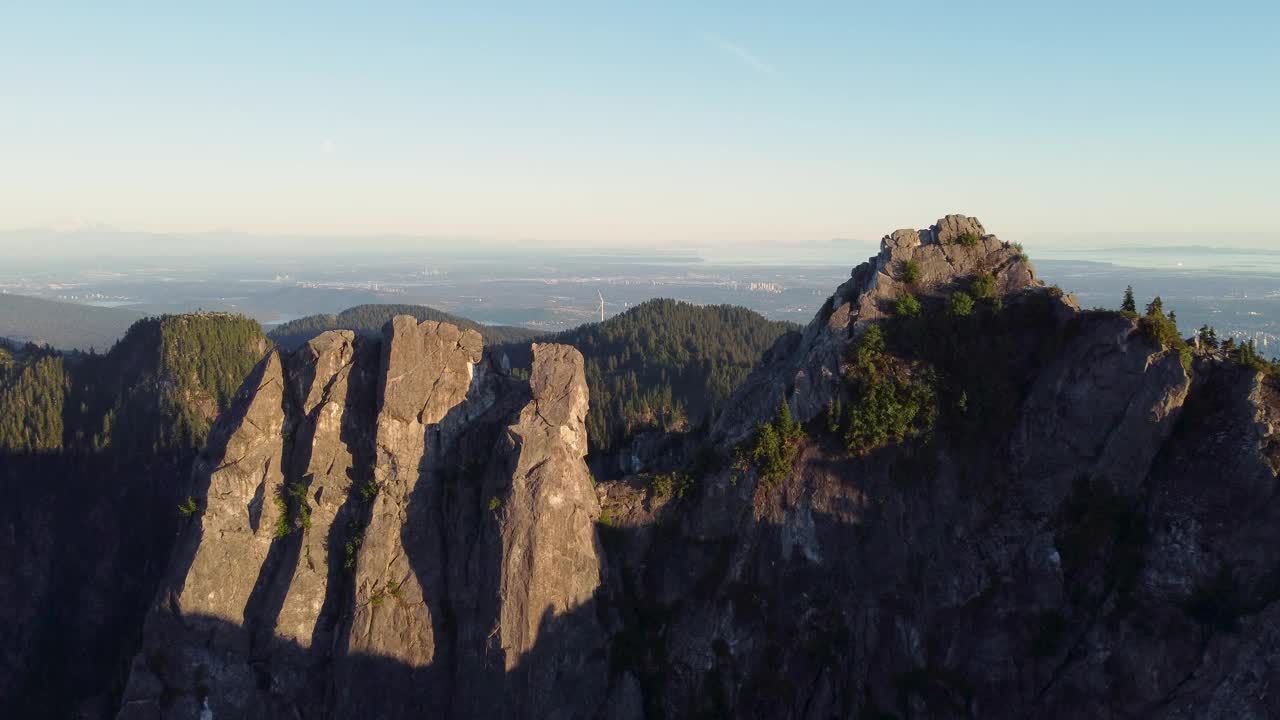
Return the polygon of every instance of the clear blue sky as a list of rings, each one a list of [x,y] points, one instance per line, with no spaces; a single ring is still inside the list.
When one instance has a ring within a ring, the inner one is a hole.
[[[129,228],[174,231],[227,228],[276,233],[398,233],[624,244],[720,243],[878,237],[894,227],[920,226],[951,210],[977,215],[996,232],[1055,242],[1110,236],[1280,244],[1280,2],[881,3],[519,3],[479,10],[480,3],[130,3],[62,3],[51,0],[0,5],[0,229],[89,221]]]

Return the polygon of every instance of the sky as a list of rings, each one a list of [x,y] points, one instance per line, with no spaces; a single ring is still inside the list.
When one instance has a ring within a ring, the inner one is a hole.
[[[837,238],[875,239],[898,227],[922,227],[950,211],[975,215],[1000,236],[1061,245],[1118,241],[1280,246],[1280,2],[694,3],[274,3],[0,2],[0,229],[96,225],[175,234],[221,230],[314,237],[317,253],[345,236],[380,235],[625,247],[819,242]],[[8,233],[0,251],[23,241]]]

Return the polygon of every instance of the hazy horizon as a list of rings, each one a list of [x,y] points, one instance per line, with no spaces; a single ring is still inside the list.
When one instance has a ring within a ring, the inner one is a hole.
[[[559,256],[598,252],[614,257],[652,253],[722,262],[773,262],[824,263],[874,254],[887,230],[874,237],[842,237],[807,239],[716,241],[691,238],[680,241],[655,240],[618,245],[603,240],[567,242],[554,238],[403,235],[397,234],[332,234],[257,233],[219,229],[185,232],[156,232],[93,225],[84,227],[0,229],[0,250],[14,260],[131,260],[150,257],[203,259],[308,257],[318,259],[370,254],[452,258],[486,253],[548,253]],[[1280,255],[1280,240],[1262,234],[1220,233],[1171,233],[1159,235],[1109,235],[1101,233],[1082,233],[1072,236],[1034,234],[1017,236],[994,232],[1005,241],[1022,243],[1035,256],[1080,259],[1094,253],[1101,262],[1115,262],[1107,256],[1134,252],[1138,258],[1187,250]],[[917,229],[928,227],[927,223],[900,228]]]

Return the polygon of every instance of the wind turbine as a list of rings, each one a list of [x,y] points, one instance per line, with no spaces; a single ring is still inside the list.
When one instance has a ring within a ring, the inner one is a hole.
[[[605,321],[605,302],[601,291],[598,289],[598,294],[600,301],[600,321],[603,322]]]

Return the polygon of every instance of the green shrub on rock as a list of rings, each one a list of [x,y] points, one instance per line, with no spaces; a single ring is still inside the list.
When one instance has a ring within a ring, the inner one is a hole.
[[[902,281],[908,284],[914,284],[920,281],[921,275],[920,267],[914,260],[906,260],[901,263],[899,273]]]
[[[971,282],[968,292],[969,295],[976,300],[987,300],[995,298],[995,279],[994,275],[988,272],[983,272],[975,276]]]
[[[974,306],[974,301],[972,297],[966,293],[961,291],[957,291],[948,298],[947,305],[947,313],[954,317],[967,317],[973,314]]]
[[[736,454],[736,463],[740,472],[752,467],[757,470],[761,481],[768,487],[773,487],[785,479],[795,461],[804,432],[800,424],[793,420],[785,398],[780,401],[779,410],[772,421],[759,424],[753,437],[747,444],[739,448]]]
[[[682,498],[694,484],[694,478],[688,473],[677,471],[665,473],[657,473],[652,476],[649,483],[651,491],[655,497],[669,497]]]
[[[188,496],[185,502],[179,505],[178,508],[180,515],[185,518],[189,518],[195,516],[199,511],[198,505],[192,496]]]
[[[837,426],[847,449],[860,454],[890,443],[899,442],[911,435],[931,429],[936,415],[936,396],[931,373],[886,353],[883,332],[879,326],[873,325],[866,330],[850,348],[846,379],[852,398],[839,421],[829,417],[829,425]]]
[[[922,306],[918,299],[910,294],[904,294],[895,301],[894,308],[894,312],[897,317],[910,318],[919,316],[922,311]]]

